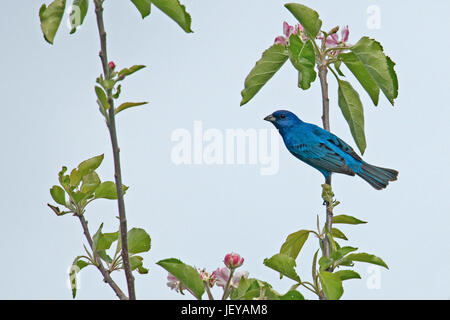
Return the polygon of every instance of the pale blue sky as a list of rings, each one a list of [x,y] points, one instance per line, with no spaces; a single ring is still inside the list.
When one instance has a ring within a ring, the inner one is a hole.
[[[296,22],[283,5],[286,1],[217,1],[183,0],[193,19],[193,34],[187,34],[155,8],[149,17],[142,21],[130,1],[106,1],[105,16],[110,56],[120,68],[134,64],[146,64],[148,68],[134,75],[124,84],[122,100],[149,101],[149,106],[119,114],[118,125],[124,183],[130,187],[125,198],[129,227],[144,227],[152,236],[152,250],[145,255],[144,263],[150,270],[149,275],[136,275],[137,298],[156,299],[175,299],[184,298],[166,287],[166,272],[154,263],[164,258],[177,257],[189,264],[213,270],[221,265],[224,254],[233,250],[245,257],[244,269],[252,276],[269,282],[281,293],[293,284],[288,278],[280,280],[277,273],[262,264],[263,259],[277,253],[287,234],[302,229],[315,229],[316,213],[323,219],[323,208],[320,196],[322,175],[292,157],[281,144],[279,174],[262,176],[257,165],[175,165],[171,162],[172,132],[180,127],[192,131],[195,120],[202,121],[204,128],[228,129],[241,128],[267,129],[271,126],[261,118],[281,107],[292,110],[306,121],[320,124],[321,102],[318,81],[306,92],[297,88],[295,71],[287,64],[245,107],[238,107],[245,77],[261,54],[282,31],[282,21]],[[370,222],[365,225],[340,227],[349,238],[348,244],[382,257],[391,268],[380,272],[380,289],[368,289],[368,265],[360,264],[356,268],[364,279],[344,282],[345,299],[450,299],[450,235],[449,172],[450,152],[448,134],[450,111],[448,104],[450,97],[448,55],[450,48],[446,35],[450,5],[449,1],[319,1],[305,0],[301,2],[318,11],[327,30],[336,25],[349,25],[351,43],[366,35],[376,38],[395,62],[399,81],[399,96],[393,108],[383,96],[378,107],[373,107],[366,93],[361,93],[365,111],[367,149],[364,158],[372,164],[399,169],[399,179],[383,191],[376,191],[361,179],[344,176],[334,176],[334,190],[342,204],[335,210]],[[71,299],[71,294],[66,285],[68,269],[74,257],[83,253],[82,230],[77,220],[72,216],[56,217],[45,204],[50,201],[49,188],[57,182],[57,174],[63,164],[72,167],[87,158],[105,152],[105,161],[98,172],[103,180],[113,180],[112,156],[108,133],[95,102],[94,83],[101,70],[97,55],[99,48],[92,7],[82,28],[73,36],[65,26],[60,29],[52,47],[44,41],[39,26],[38,11],[42,1],[35,0],[26,5],[17,1],[4,1],[0,26],[3,46],[0,55],[2,110],[0,133],[3,138],[0,172],[3,182],[0,187],[2,223],[0,299]],[[89,267],[82,271],[79,299],[108,299],[116,297],[95,268]],[[93,232],[102,221],[110,233],[116,226],[116,202],[101,199],[89,208],[86,216]],[[331,130],[354,146],[349,130],[337,106],[337,90],[334,80],[330,77]],[[298,258],[298,273],[306,280],[310,280],[310,263],[317,244],[311,237]],[[381,29],[367,29],[367,8],[374,3],[381,9]],[[123,275],[114,277],[124,286]],[[356,88],[362,89],[346,71]]]

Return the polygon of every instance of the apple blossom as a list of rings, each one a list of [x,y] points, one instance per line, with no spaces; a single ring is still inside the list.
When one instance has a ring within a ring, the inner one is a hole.
[[[293,34],[299,36],[302,40],[304,42],[308,39],[306,35],[305,35],[303,31],[304,29],[302,25],[298,24],[294,26],[289,25],[285,20],[283,23],[283,32],[284,36],[279,36],[275,38],[274,42],[275,44],[279,44],[285,46],[287,45],[289,41],[289,37]]]
[[[213,272],[214,278],[215,276],[216,285],[223,288],[226,286],[230,277],[230,269],[229,269],[225,267],[223,268],[219,268]],[[249,273],[246,271],[238,271],[236,272],[235,272],[230,282],[230,286],[236,288],[237,288],[242,277],[246,279],[248,278]]]

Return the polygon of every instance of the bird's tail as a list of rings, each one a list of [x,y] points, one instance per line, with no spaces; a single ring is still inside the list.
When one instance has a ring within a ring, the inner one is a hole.
[[[393,181],[397,180],[398,171],[391,169],[378,167],[367,163],[363,162],[361,166],[361,171],[357,174],[366,181],[373,187],[378,190],[386,188],[389,182],[389,181]]]

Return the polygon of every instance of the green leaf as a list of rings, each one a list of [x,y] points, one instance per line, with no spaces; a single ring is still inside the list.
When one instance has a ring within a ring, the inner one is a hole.
[[[117,241],[118,239],[118,232],[113,232],[115,233],[101,233],[99,238],[97,242],[97,250],[106,250],[110,248],[113,242]]]
[[[375,105],[378,105],[379,95],[379,88],[377,84],[373,79],[362,62],[359,60],[353,52],[348,52],[346,53],[342,53],[337,57],[342,60],[356,78],[369,95]]]
[[[121,85],[119,84],[116,89],[116,93],[112,96],[116,99],[118,99],[120,95],[121,91]]]
[[[108,103],[106,94],[102,88],[98,86],[95,86],[95,92],[97,96],[97,101],[99,105],[103,110],[102,112],[109,109],[110,107],[109,103]]]
[[[117,114],[122,111],[129,108],[133,107],[147,104],[149,102],[141,102],[137,103],[127,102],[126,103],[122,103],[120,106],[115,109],[115,114]]]
[[[97,251],[97,244],[100,239],[102,232],[101,232],[103,227],[103,223],[101,223],[101,224],[96,232],[93,236],[92,238],[93,242],[92,244],[92,248],[94,252]]]
[[[313,279],[316,279],[317,273],[317,258],[319,250],[319,248],[315,253],[313,257],[312,268],[312,273]],[[319,242],[322,243],[322,241]]]
[[[354,224],[352,225],[359,224],[363,224],[368,222],[364,221],[363,221],[351,216],[347,215],[338,215],[333,217],[333,223],[336,224]]]
[[[333,273],[338,276],[340,279],[342,281],[350,279],[361,279],[361,276],[356,272],[352,270],[340,270]]]
[[[130,230],[129,230],[127,234],[128,244],[128,250],[130,254],[134,254],[149,251],[151,246],[151,240],[149,234],[143,229],[138,228],[134,228]]]
[[[91,264],[92,263],[90,263],[80,259],[84,258],[81,256],[77,256],[74,260],[72,264],[72,266],[69,273],[69,277],[72,291],[72,295],[74,299],[76,297],[77,287],[77,273],[79,272],[85,267]]]
[[[301,230],[288,235],[288,236],[282,246],[281,245],[280,253],[285,254],[291,257],[295,260],[296,259],[304,244],[308,238],[310,231],[306,230]]]
[[[105,250],[98,250],[97,252],[100,258],[106,262],[108,263],[112,263],[113,260],[112,259],[106,252]]]
[[[306,33],[311,39],[315,39],[319,32],[322,25],[322,21],[320,20],[317,12],[310,8],[306,6],[300,4],[294,3],[289,3],[284,5],[294,16],[300,23],[303,26]]]
[[[322,271],[326,270],[332,265],[334,261],[331,259],[325,256],[322,256],[319,260],[320,271]]]
[[[61,212],[59,208],[50,204],[47,204],[57,216],[61,216],[66,214],[70,212],[68,211],[63,211]]]
[[[89,171],[94,170],[98,168],[102,162],[104,158],[104,154],[101,154],[101,155],[93,157],[82,162],[78,165],[78,171],[81,176],[82,176],[86,175]]]
[[[92,195],[92,193],[91,192],[87,193],[84,193],[80,191],[75,191],[77,192],[73,192],[71,195],[75,203],[80,204],[81,204],[82,201],[87,199],[91,197]],[[84,206],[84,203],[83,204]]]
[[[137,268],[138,272],[138,273],[142,274],[146,274],[150,271],[148,269],[142,266],[140,266]]]
[[[151,0],[131,0],[131,1],[136,7],[140,13],[143,19],[149,15],[151,11]]]
[[[162,11],[179,25],[185,32],[189,33],[193,32],[191,29],[191,16],[187,12],[184,5],[180,4],[179,0],[151,0],[152,3]]]
[[[70,174],[70,185],[76,188],[79,184],[81,181],[82,177],[77,169],[73,169]]]
[[[390,58],[384,54],[382,45],[375,40],[367,37],[362,37],[357,43],[349,48],[355,56],[363,65],[373,80],[378,86],[393,106],[394,104],[394,100],[398,95],[398,80],[394,68],[395,63]]]
[[[130,265],[132,270],[136,270],[137,268],[138,273],[143,274],[147,274],[149,270],[147,268],[143,267],[143,258],[140,256],[138,256],[134,255],[129,258],[130,260]]]
[[[115,183],[111,181],[105,181],[107,182],[102,182],[95,190],[95,198],[101,198],[110,199],[112,200],[117,199],[117,191]],[[125,194],[128,187],[123,185],[123,193]]]
[[[75,33],[78,27],[82,25],[87,14],[88,9],[89,5],[89,0],[74,0],[72,6],[72,11],[69,18],[71,25],[72,29],[69,34],[71,34]]]
[[[244,88],[241,92],[242,99],[240,103],[241,106],[245,104],[256,95],[256,94],[281,67],[286,62],[289,57],[287,49],[283,46],[279,44],[275,44],[263,52],[261,59],[257,61],[255,65],[245,79]]]
[[[333,237],[336,238],[342,239],[344,240],[348,240],[344,233],[340,230],[336,228],[332,228],[332,232],[331,232]]]
[[[100,179],[95,171],[90,171],[89,173],[84,175],[82,179],[82,184],[80,190],[84,194],[88,195],[95,191],[96,189],[100,184]]]
[[[39,14],[41,26],[42,31],[45,39],[48,43],[53,44],[56,33],[60,25],[62,18],[64,14],[66,2],[65,0],[54,0],[48,7],[44,4],[40,7]]]
[[[330,248],[331,254],[337,250],[338,246],[335,241],[333,236],[328,230],[327,226],[325,226],[325,232],[330,244]]]
[[[349,246],[345,246],[341,248],[340,248],[335,252],[332,255],[332,259],[336,261],[339,260],[349,253],[357,250],[358,248],[353,247]]]
[[[325,271],[321,271],[319,274],[319,278],[322,286],[323,291],[328,300],[337,300],[342,296],[343,292],[342,281],[339,275],[337,275],[334,273],[329,272]]]
[[[345,257],[347,260],[354,261],[364,262],[382,266],[386,268],[386,269],[390,269],[389,268],[385,262],[380,258],[374,255],[366,253],[353,253],[355,254],[350,254]]]
[[[339,61],[335,61],[334,64],[335,69],[340,76],[345,77],[345,76],[341,70],[340,68],[341,64],[342,61],[338,60]]]
[[[58,174],[58,177],[59,181],[64,188],[69,188],[70,180],[69,176],[64,174],[67,170],[67,167],[63,166],[61,170]]]
[[[130,262],[130,266],[132,270],[134,270],[138,268],[140,266],[142,266],[143,257],[135,255],[130,257],[129,258]]]
[[[191,290],[198,299],[202,299],[201,298],[205,290],[203,282],[198,271],[194,268],[188,265],[177,259],[173,258],[162,260],[156,263],[178,279],[185,287]]]
[[[285,276],[295,281],[300,282],[300,278],[294,269],[296,265],[295,259],[288,255],[279,253],[280,254],[276,254],[270,258],[266,258],[264,261],[264,265],[276,271],[280,272],[280,274]]]
[[[66,206],[65,195],[65,190],[60,187],[55,185],[50,189],[50,193],[52,197],[55,202],[61,205]]]
[[[238,288],[232,290],[230,297],[231,300],[250,300],[254,298],[256,298],[260,296],[260,286],[257,279],[249,278],[251,279],[246,279],[245,277],[241,277],[240,281],[239,282]]]
[[[285,294],[281,296],[280,295],[280,300],[305,300],[304,296],[299,292],[296,290],[290,290]]]
[[[315,64],[315,53],[313,45],[311,41],[307,41],[305,44],[297,35],[291,35],[289,40],[289,44],[288,49],[290,60],[293,65],[299,72],[298,86],[304,90],[308,89],[316,78],[316,71],[314,70]]]
[[[133,65],[133,66],[129,68],[125,68],[120,71],[119,70],[118,76],[119,78],[128,76],[146,67],[145,65]]]
[[[114,87],[115,81],[116,80],[110,79],[108,80],[100,80],[99,82],[104,89],[106,90],[110,90]]]
[[[353,88],[349,82],[341,80],[338,80],[339,87],[338,90],[338,103],[343,115],[347,122],[350,128],[353,137],[362,155],[364,153],[366,146],[366,142],[364,130],[364,120],[363,107],[358,94]]]

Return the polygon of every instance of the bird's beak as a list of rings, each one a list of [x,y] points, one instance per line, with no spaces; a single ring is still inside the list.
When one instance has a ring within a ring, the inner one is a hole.
[[[263,119],[270,122],[275,122],[276,119],[272,114],[267,116]]]

